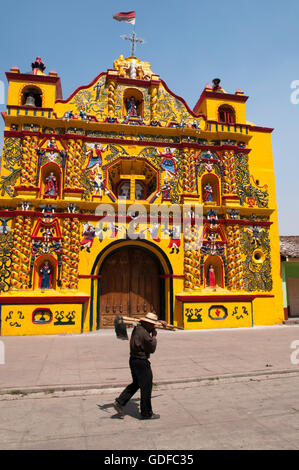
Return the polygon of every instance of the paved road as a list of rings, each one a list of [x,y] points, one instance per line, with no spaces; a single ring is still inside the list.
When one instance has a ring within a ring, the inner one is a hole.
[[[158,385],[153,388],[153,405],[154,411],[161,414],[161,419],[153,421],[139,421],[139,393],[126,407],[126,415],[124,420],[118,419],[112,406],[115,397],[119,390],[105,389],[93,389],[77,391],[38,393],[24,395],[10,394],[0,396],[0,449],[24,449],[29,450],[64,449],[79,450],[83,449],[128,450],[137,449],[156,450],[175,449],[179,450],[200,449],[299,449],[299,416],[298,371],[252,378],[244,377],[209,380],[198,383]]]

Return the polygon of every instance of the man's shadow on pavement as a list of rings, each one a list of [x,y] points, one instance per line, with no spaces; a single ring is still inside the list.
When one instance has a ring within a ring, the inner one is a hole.
[[[139,408],[138,404],[141,400],[138,398],[133,398],[135,399],[131,399],[129,403],[128,403],[124,406],[124,410],[125,416],[128,415],[136,419],[140,418]],[[108,404],[101,405],[97,405],[100,410],[105,411],[110,408],[114,408],[113,403],[106,403]],[[119,417],[118,413],[116,413],[110,417],[112,418],[110,419],[119,419]]]
[[[140,398],[133,398],[124,406],[123,410],[124,409],[125,416],[128,415],[134,418],[139,420],[140,418],[140,413],[139,408]],[[114,403],[112,402],[113,403],[109,403],[102,405],[97,405],[100,410],[105,411],[109,409],[109,408],[113,408],[114,410]],[[111,419],[120,419],[118,413],[115,413],[115,414],[111,416]],[[151,398],[155,398],[159,396],[161,395],[156,395]]]

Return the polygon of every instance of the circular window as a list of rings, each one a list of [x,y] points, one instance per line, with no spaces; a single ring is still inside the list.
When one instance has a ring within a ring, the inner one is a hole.
[[[263,263],[265,259],[265,255],[263,251],[259,249],[258,249],[254,251],[252,258],[255,263]]]

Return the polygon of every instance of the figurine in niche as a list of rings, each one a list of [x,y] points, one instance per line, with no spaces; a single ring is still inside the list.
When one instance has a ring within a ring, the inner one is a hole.
[[[138,200],[143,200],[145,197],[145,191],[143,185],[140,183],[136,182],[135,185],[135,199]]]
[[[135,100],[134,96],[131,96],[129,100],[128,98],[126,101],[127,117],[139,117],[138,108],[138,106],[140,102]]]
[[[88,164],[86,168],[86,169],[91,168],[93,168],[96,164],[101,165],[102,163],[102,153],[108,149],[108,145],[106,145],[103,149],[102,144],[95,144],[94,147],[90,148],[86,154],[89,158]]]
[[[207,215],[207,219],[208,219],[210,224],[210,228],[217,228],[218,217],[216,211],[215,211],[211,209],[208,213]]]
[[[42,211],[43,215],[43,218],[44,222],[52,222],[53,215],[54,213],[54,209],[51,205],[47,204],[43,209]]]
[[[87,252],[90,252],[90,247],[91,249],[95,236],[95,227],[88,222],[85,224],[83,224],[83,231],[82,236],[85,237],[81,240],[80,245],[80,250],[83,250],[85,247],[87,250]]]
[[[52,150],[58,150],[58,145],[57,147],[56,139],[53,137],[51,137],[48,142],[48,148]]]
[[[49,227],[45,227],[42,232],[42,237],[43,235],[44,241],[45,243],[49,243],[50,241],[53,237],[53,232]]]
[[[162,197],[162,201],[165,200],[170,200],[171,198],[171,186],[169,182],[168,182],[166,178],[164,178],[164,182],[162,186],[161,187]]]
[[[216,278],[214,269],[213,265],[209,265],[207,277],[207,282],[209,287],[216,287]]]
[[[68,209],[68,213],[75,213],[76,211],[76,205],[73,203],[69,203],[67,209]]]
[[[204,201],[207,202],[212,202],[213,200],[213,191],[212,187],[209,182],[204,188]]]
[[[63,117],[63,120],[67,120],[68,121],[73,118],[74,118],[74,115],[72,110],[68,111],[66,111]]]
[[[129,182],[125,182],[121,184],[119,188],[119,199],[130,199],[130,184]]]
[[[42,266],[40,270],[39,287],[42,289],[50,289],[52,286],[52,273],[50,264],[48,260],[46,260],[44,264]]]
[[[232,210],[228,210],[228,214],[230,219],[238,219],[239,215],[239,211],[238,211],[234,209],[230,209]]]
[[[178,160],[175,158],[173,154],[175,150],[168,147],[164,148],[164,153],[159,153],[162,158],[161,165],[160,164],[161,170],[165,171],[165,177],[164,181],[167,179],[172,179],[176,173],[176,163],[174,163]]]
[[[30,203],[26,201],[22,201],[21,205],[21,209],[22,211],[26,211],[29,210],[30,207]]]
[[[46,178],[45,191],[45,196],[56,197],[57,197],[58,193],[58,188],[57,179],[53,172],[51,172],[49,176]]]

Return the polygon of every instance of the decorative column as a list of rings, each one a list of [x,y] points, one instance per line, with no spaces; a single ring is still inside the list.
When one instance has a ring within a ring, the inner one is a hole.
[[[78,273],[79,259],[80,237],[80,223],[77,218],[71,219],[72,218],[67,218],[63,220],[62,234],[63,238],[62,247],[62,259],[61,280],[61,284],[62,288],[69,289],[78,289]]]
[[[197,243],[199,239],[199,228],[195,226],[185,228],[184,241],[184,276],[185,274],[184,282],[184,286],[185,290],[195,290],[200,288],[200,259],[199,252],[197,248]]]
[[[196,194],[196,177],[195,164],[194,153],[188,149],[184,148],[186,149],[183,149],[183,180],[184,194]]]
[[[158,117],[157,113],[158,103],[158,86],[156,85],[152,85],[150,88],[150,103],[151,121],[153,121],[154,122],[158,120],[157,117]]]
[[[35,136],[25,136],[22,143],[22,154],[21,175],[20,179],[21,185],[28,186],[36,186],[36,183],[38,156],[37,152],[38,148],[38,138]]]
[[[227,237],[228,241],[227,248],[227,265],[228,269],[227,280],[227,286],[229,290],[242,290],[244,286],[243,279],[243,263],[241,255],[241,242],[240,229],[238,225],[229,225],[227,228]]]
[[[116,96],[116,92],[117,84],[115,80],[111,79],[109,80],[108,81],[108,117],[110,118],[114,118],[115,116]]]
[[[33,221],[31,217],[17,216],[16,218],[13,236],[13,240],[14,244],[12,252],[11,284],[13,289],[27,289],[30,281],[30,276],[31,236]]]
[[[224,159],[223,182],[223,200],[226,205],[238,204],[240,199],[238,195],[237,188],[236,167],[235,160],[235,156],[233,151],[225,151],[224,154]]]

